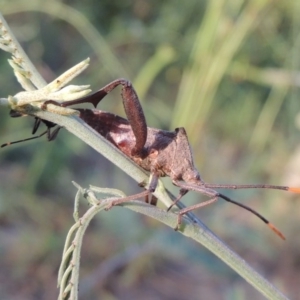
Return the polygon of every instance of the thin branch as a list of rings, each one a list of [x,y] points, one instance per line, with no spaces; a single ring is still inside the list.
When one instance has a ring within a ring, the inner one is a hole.
[[[12,54],[12,62],[15,66],[14,69],[15,73],[18,73],[17,77],[22,86],[25,88],[27,86],[26,90],[32,90],[32,86],[31,88],[25,84],[22,84],[22,81],[20,82],[20,78],[26,78],[34,84],[36,88],[41,88],[46,85],[46,82],[41,76],[24,51],[11,31],[9,27],[1,13],[0,14],[0,27],[1,39],[0,46],[3,50]]]
[[[209,230],[198,226],[192,223],[188,218],[184,217],[179,230],[182,234],[195,240],[203,245],[227,264],[234,270],[244,278],[265,296],[269,299],[276,300],[288,299],[279,291],[260,275],[253,270],[246,262],[231,250]],[[79,275],[80,255],[83,235],[91,219],[99,212],[103,211],[106,207],[110,206],[111,201],[116,201],[115,197],[97,201],[97,198],[92,191],[83,189],[76,184],[80,192],[85,195],[92,207],[72,226],[69,236],[77,230],[72,244],[69,237],[67,240],[69,244],[65,246],[64,257],[62,261],[60,269],[61,284],[61,295],[63,295],[62,290],[71,292],[71,299],[77,300],[78,295],[78,283]],[[172,228],[174,228],[177,224],[178,215],[174,213],[163,210],[140,201],[131,201],[120,205],[134,211],[151,217],[163,223]],[[70,284],[66,285],[66,277],[71,276]],[[76,198],[79,196],[77,192]],[[68,265],[65,261],[69,261]],[[63,297],[58,299],[64,299]]]
[[[184,235],[200,243],[213,253],[234,270],[267,298],[273,300],[286,300],[289,299],[278,290],[269,282],[246,263],[246,261],[239,256],[228,247],[207,228],[200,227],[192,223],[185,217],[181,225],[180,232]],[[122,204],[122,206],[134,211],[138,212],[156,219],[172,228],[176,227],[178,215],[173,213],[168,214],[166,211],[139,201],[132,201],[127,203]]]

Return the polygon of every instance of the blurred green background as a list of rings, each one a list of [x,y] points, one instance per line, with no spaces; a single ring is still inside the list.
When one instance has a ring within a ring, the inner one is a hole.
[[[94,91],[120,76],[132,81],[140,97],[149,126],[170,130],[183,125],[188,133],[197,166],[204,181],[212,183],[264,183],[300,186],[299,104],[300,67],[300,2],[263,0],[161,1],[129,0],[9,1],[0,1],[0,9],[21,44],[45,79],[49,82],[85,57],[91,57],[91,66],[76,80],[76,84],[91,84]],[[73,202],[76,191],[70,181],[74,180],[86,188],[88,184],[119,189],[129,194],[139,191],[136,183],[93,150],[62,129],[56,142],[47,143],[45,138],[0,149],[0,299],[53,299],[57,297],[56,278],[65,236],[73,221],[72,216]],[[92,223],[85,237],[81,265],[80,299],[230,299],[264,299],[247,283],[209,252],[192,241],[154,221],[120,208],[115,208],[107,213],[102,213]],[[257,210],[283,231],[287,238],[286,242],[281,241],[258,219],[242,209],[221,201],[196,213],[215,233],[262,274],[291,298],[299,299],[300,197],[282,191],[224,191],[225,194]],[[10,119],[7,108],[0,111],[0,130],[1,144],[30,136],[33,118]],[[8,54],[1,51],[0,60],[1,97],[14,94],[21,90],[7,62]],[[100,108],[124,116],[119,91],[115,91],[101,103]],[[205,199],[191,192],[183,199],[186,205]],[[167,186],[176,194],[178,190],[165,180]],[[83,203],[82,211],[88,208]]]

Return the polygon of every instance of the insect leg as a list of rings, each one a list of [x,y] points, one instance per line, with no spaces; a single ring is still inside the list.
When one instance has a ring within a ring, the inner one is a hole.
[[[121,84],[122,86],[121,94],[126,115],[131,126],[136,139],[136,144],[132,151],[132,154],[138,156],[143,156],[144,145],[145,145],[147,138],[147,126],[146,121],[143,110],[136,92],[133,87],[130,81],[121,78],[113,81],[93,94],[75,100],[59,103],[53,100],[49,100],[44,102],[42,108],[45,109],[48,104],[52,104],[64,107],[70,106],[76,104],[91,103],[96,107],[103,98],[114,89]]]
[[[218,200],[218,196],[216,196],[206,201],[190,206],[183,209],[178,212],[178,216],[177,223],[176,227],[173,229],[177,231],[180,227],[182,220],[183,215],[184,215],[189,212],[196,209],[201,208],[205,206],[209,205],[217,201]]]
[[[151,178],[151,181],[148,189],[140,193],[122,198],[112,201],[109,205],[105,210],[108,210],[112,208],[113,206],[118,205],[122,203],[141,198],[145,198],[146,197],[151,198],[151,194],[155,191],[158,181],[158,176],[155,174],[153,174]]]
[[[47,132],[48,133],[47,135],[48,141],[52,141],[57,137],[59,130],[63,127],[59,126],[56,128],[51,132],[49,127],[48,129]]]
[[[35,117],[35,120],[32,131],[32,134],[35,134],[39,127],[41,122],[41,119],[37,117]]]
[[[167,211],[170,211],[172,207],[178,203],[181,199],[182,197],[188,193],[188,190],[184,189],[180,189],[178,197],[174,200],[174,201],[167,209]]]
[[[6,143],[1,145],[1,148],[14,144],[30,140],[36,139],[41,137],[46,134],[48,134],[48,128],[46,131],[37,136],[32,137],[16,141]]]

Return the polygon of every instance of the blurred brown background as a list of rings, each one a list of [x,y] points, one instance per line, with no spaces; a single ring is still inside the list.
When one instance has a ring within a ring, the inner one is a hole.
[[[117,77],[124,77],[132,81],[140,97],[149,126],[166,129],[184,126],[188,133],[197,165],[204,181],[214,183],[264,183],[300,186],[299,104],[300,1],[235,1],[198,1],[95,0],[45,1],[0,1],[0,9],[14,33],[44,78],[49,82],[79,61],[91,57],[91,65],[75,82],[79,84],[91,84],[94,91]],[[53,299],[57,298],[56,279],[65,237],[72,222],[73,201],[76,191],[70,181],[74,180],[86,188],[89,184],[120,189],[129,194],[140,191],[135,182],[79,140],[62,129],[56,142],[47,143],[45,138],[5,148],[0,151],[0,299]],[[154,221],[120,208],[116,208],[106,213],[102,213],[92,222],[85,237],[81,263],[80,299],[250,299],[264,299],[260,294],[212,254],[192,241]],[[299,299],[300,196],[278,191],[224,191],[225,194],[257,210],[283,231],[287,238],[286,242],[281,241],[260,221],[246,211],[221,201],[196,213],[209,227],[250,264],[292,299]],[[30,136],[33,118],[10,119],[7,109],[0,110],[0,130],[1,144]],[[1,51],[1,97],[15,94],[21,89],[7,63],[8,54]],[[101,109],[124,115],[118,90],[101,103]],[[191,204],[204,199],[193,192],[184,198],[184,204]],[[166,184],[176,194],[176,189],[166,180]]]

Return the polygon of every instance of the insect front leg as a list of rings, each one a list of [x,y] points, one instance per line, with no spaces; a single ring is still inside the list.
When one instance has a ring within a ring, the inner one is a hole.
[[[170,211],[172,207],[176,205],[182,198],[184,196],[188,193],[188,190],[186,189],[180,189],[178,197],[174,200],[172,204],[167,208],[167,211]]]
[[[218,200],[218,196],[216,196],[212,198],[203,202],[187,207],[183,209],[182,209],[178,212],[177,223],[176,227],[173,229],[176,231],[179,229],[182,222],[182,216],[193,210],[204,207],[205,206],[209,205],[217,201]]]

